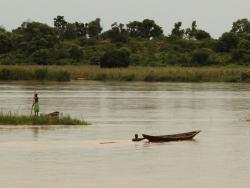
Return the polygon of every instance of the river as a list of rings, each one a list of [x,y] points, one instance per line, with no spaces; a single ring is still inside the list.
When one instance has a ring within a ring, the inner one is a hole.
[[[0,111],[26,114],[30,114],[30,108],[34,91],[39,93],[42,114],[59,111],[77,118],[83,118],[93,124],[88,126],[36,126],[32,127],[24,126],[0,126],[0,185],[4,188],[83,188],[109,188],[113,187],[128,188],[149,188],[153,187],[190,188],[219,188],[223,187],[232,188],[245,188],[250,186],[250,123],[245,120],[250,117],[250,85],[235,83],[161,83],[72,81],[67,83],[45,82],[0,82]],[[162,143],[149,143],[145,141],[134,143],[130,141],[135,133],[140,134],[144,133],[158,135],[184,132],[193,130],[203,130],[193,141]]]

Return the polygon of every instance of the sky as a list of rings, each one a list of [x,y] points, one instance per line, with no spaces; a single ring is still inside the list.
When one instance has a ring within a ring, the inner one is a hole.
[[[58,15],[64,16],[66,21],[71,22],[79,21],[80,22],[88,22],[93,20],[96,18],[101,18],[102,25],[105,30],[109,29],[111,24],[115,22],[126,24],[131,21],[141,21],[146,18],[156,20],[154,21],[164,29],[165,34],[169,34],[171,31],[175,22],[181,21],[184,28],[190,27],[193,20],[197,21],[198,28],[205,30],[211,34],[214,38],[218,38],[223,32],[229,31],[234,21],[241,18],[246,18],[250,19],[250,0],[69,0],[0,0],[0,25],[5,27],[7,30],[11,30],[20,26],[23,21],[38,21],[53,26],[53,19]]]

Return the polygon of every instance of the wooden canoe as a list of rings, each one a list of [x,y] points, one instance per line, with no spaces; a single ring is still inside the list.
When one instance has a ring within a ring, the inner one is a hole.
[[[166,142],[175,141],[190,140],[194,138],[197,134],[201,132],[202,131],[191,131],[193,132],[189,132],[178,134],[168,135],[154,136],[143,134],[142,133],[143,138],[147,139],[148,140],[150,141],[148,142]]]
[[[52,117],[59,118],[59,114],[61,114],[57,111],[47,114],[47,116]]]

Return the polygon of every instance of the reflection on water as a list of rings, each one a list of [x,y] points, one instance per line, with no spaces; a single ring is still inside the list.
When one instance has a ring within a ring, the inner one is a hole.
[[[131,83],[113,82],[98,82],[78,81],[80,82],[56,83],[26,82],[0,82],[0,110],[5,112],[12,111],[19,113],[29,114],[34,91],[39,91],[42,113],[57,111],[93,122],[91,126],[73,126],[69,127],[61,126],[0,126],[0,177],[1,187],[8,188],[50,188],[58,187],[62,188],[75,187],[153,187],[191,187],[230,187],[249,187],[250,163],[250,123],[244,120],[250,116],[250,84],[200,83],[151,83],[135,82]],[[156,134],[169,134],[193,130],[203,130],[194,141],[163,143],[149,143],[145,141],[134,143],[130,141],[135,133]]]

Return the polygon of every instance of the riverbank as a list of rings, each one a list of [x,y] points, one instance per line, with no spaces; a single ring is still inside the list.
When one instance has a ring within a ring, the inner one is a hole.
[[[250,67],[244,66],[223,66],[217,67],[213,66],[209,67],[140,67],[118,68],[104,69],[97,66],[38,66],[24,65],[22,66],[0,66],[0,80],[42,80],[61,81],[80,80],[78,79],[86,80],[109,81],[142,81],[151,82],[155,81],[160,82],[250,82]]]
[[[21,115],[9,113],[3,114],[5,113],[0,113],[0,125],[89,125],[90,123],[83,120],[76,119],[69,116],[55,117],[45,116],[47,115],[33,116]]]

